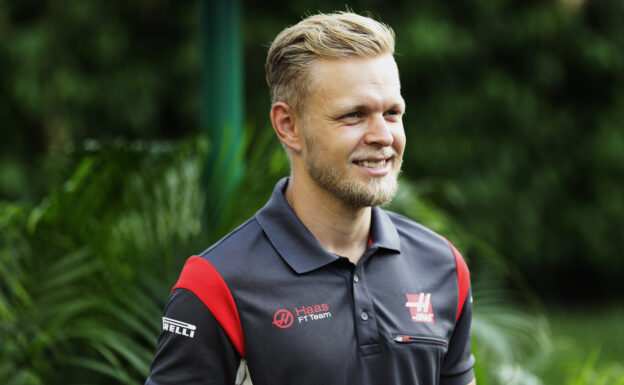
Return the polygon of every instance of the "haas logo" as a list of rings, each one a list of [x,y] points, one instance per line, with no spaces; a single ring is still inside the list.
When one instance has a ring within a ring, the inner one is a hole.
[[[294,308],[294,312],[284,309],[278,310],[274,315],[273,324],[282,329],[290,327],[294,321],[294,314],[296,314],[298,323],[300,324],[305,323],[313,323],[319,320],[327,319],[332,317],[329,305],[326,303],[307,306],[298,306]]]
[[[425,293],[427,294],[421,292],[420,294],[407,294],[407,301],[405,306],[409,308],[411,316],[413,322],[419,322],[434,323],[434,317],[433,308],[431,302],[431,293]]]
[[[273,324],[280,328],[287,328],[291,326],[293,322],[294,318],[292,314],[289,310],[288,310],[283,309],[279,310],[275,313],[274,318]]]

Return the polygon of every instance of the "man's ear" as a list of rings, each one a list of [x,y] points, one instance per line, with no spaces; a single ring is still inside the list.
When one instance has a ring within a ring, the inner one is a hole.
[[[283,102],[277,102],[272,107],[270,111],[270,118],[274,129],[280,141],[289,149],[296,152],[300,152],[302,148],[301,142],[304,139],[300,136],[301,128],[297,126],[300,124],[295,115],[291,107],[287,104]]]

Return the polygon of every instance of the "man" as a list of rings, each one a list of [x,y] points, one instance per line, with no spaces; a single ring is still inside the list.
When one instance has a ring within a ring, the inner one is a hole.
[[[275,132],[288,153],[291,164],[291,175],[278,183],[267,205],[241,226],[200,255],[189,258],[165,308],[162,332],[147,384],[234,384],[240,360],[245,357],[253,385],[278,384],[376,384],[447,384],[458,385],[475,384],[470,344],[471,302],[468,271],[460,253],[442,237],[403,217],[377,208],[391,200],[396,190],[405,144],[402,116],[405,109],[395,60],[393,32],[382,23],[351,13],[312,16],[278,34],[269,51],[266,69],[273,100],[270,116]]]

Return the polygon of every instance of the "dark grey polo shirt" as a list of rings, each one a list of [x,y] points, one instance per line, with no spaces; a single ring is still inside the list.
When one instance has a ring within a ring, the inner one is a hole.
[[[285,199],[283,193],[288,182],[286,178],[278,183],[269,202],[256,215],[201,254],[188,260],[165,308],[162,331],[147,384],[233,384],[241,357],[246,358],[253,385],[286,384],[430,385],[439,384],[466,385],[474,378],[470,339],[472,305],[467,268],[459,252],[443,238],[409,219],[377,208],[373,208],[370,241],[364,254],[356,266],[346,258],[327,252],[300,221]]]

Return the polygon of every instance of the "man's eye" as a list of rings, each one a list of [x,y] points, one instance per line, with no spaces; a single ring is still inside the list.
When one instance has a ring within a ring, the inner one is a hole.
[[[401,114],[400,111],[396,110],[388,110],[390,111],[386,111],[385,114],[386,116],[390,116],[399,115]]]
[[[345,118],[360,118],[362,114],[359,112],[353,112],[346,114],[342,116],[343,120]]]

